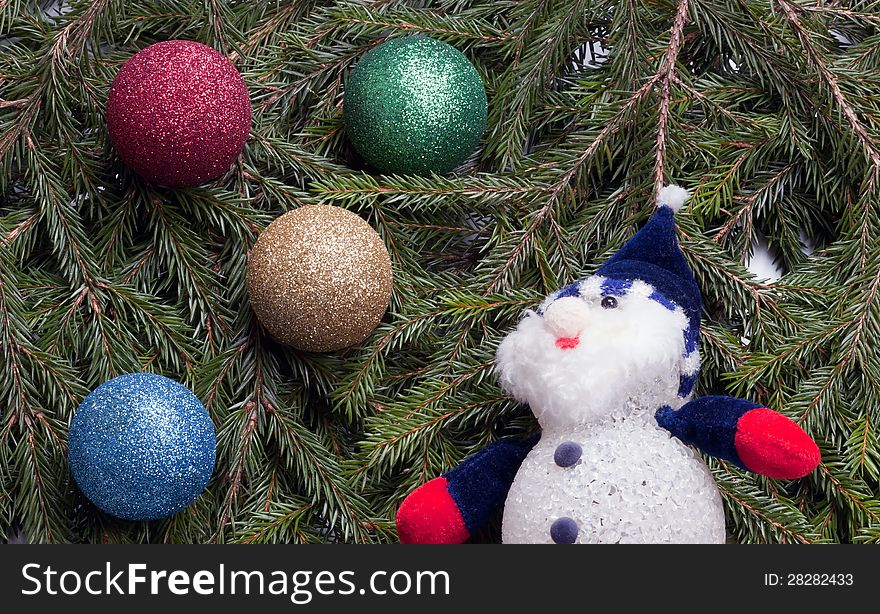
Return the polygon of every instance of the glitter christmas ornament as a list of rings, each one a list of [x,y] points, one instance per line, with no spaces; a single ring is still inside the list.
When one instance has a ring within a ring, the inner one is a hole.
[[[414,174],[446,173],[462,163],[475,149],[486,127],[487,104],[484,86],[478,72],[464,55],[448,44],[423,36],[411,36],[391,40],[366,53],[352,72],[345,89],[344,108],[346,131],[353,145],[365,160],[383,173]]]
[[[247,89],[239,73],[227,58],[210,47],[191,41],[173,40],[154,44],[137,53],[122,66],[111,86],[106,109],[107,124],[111,140],[121,160],[147,181],[173,188],[194,186],[221,177],[241,154],[251,126],[251,108]]]
[[[397,513],[397,529],[403,543],[451,543],[465,541],[503,505],[502,539],[506,543],[581,544],[590,543],[722,543],[726,540],[724,510],[715,481],[696,449],[770,478],[795,479],[809,474],[821,461],[818,446],[797,424],[780,414],[746,400],[722,396],[692,397],[700,362],[698,346],[701,306],[700,290],[677,242],[674,215],[689,195],[682,188],[668,186],[659,192],[658,209],[646,225],[593,275],[550,294],[537,309],[528,313],[498,347],[496,364],[502,385],[514,398],[530,406],[543,432],[523,441],[506,439],[495,442],[447,473],[424,484],[406,498]]]
[[[389,304],[392,286],[392,274],[389,254],[379,235],[358,215],[335,206],[305,206],[286,213],[271,223],[259,237],[248,259],[247,281],[252,307],[258,318],[270,333],[282,343],[304,351],[325,352],[345,348],[363,341],[376,327]]]
[[[152,520],[170,516],[193,502],[205,488],[214,468],[216,440],[212,420],[198,398],[184,386],[168,378],[148,373],[134,373],[117,377],[103,384],[89,394],[77,410],[70,428],[68,444],[68,460],[74,479],[84,494],[99,508],[110,515],[129,520]]]

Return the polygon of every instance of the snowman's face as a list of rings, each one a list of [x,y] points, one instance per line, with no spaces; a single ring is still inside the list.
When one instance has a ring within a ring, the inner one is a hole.
[[[653,287],[642,281],[624,282],[594,276],[549,295],[537,311],[528,311],[516,329],[503,340],[497,351],[497,368],[502,386],[519,401],[529,404],[544,429],[563,427],[596,421],[609,416],[623,416],[639,410],[654,411],[662,405],[680,406],[682,400],[678,396],[680,374],[695,372],[699,361],[697,352],[684,359],[684,333],[689,323],[683,310],[656,292]]]

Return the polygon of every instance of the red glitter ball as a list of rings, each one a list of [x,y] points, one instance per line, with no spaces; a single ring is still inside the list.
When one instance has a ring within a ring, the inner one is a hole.
[[[121,159],[145,180],[169,187],[193,186],[218,178],[226,172],[242,151],[250,129],[252,115],[247,89],[239,73],[227,58],[212,48],[193,41],[174,40],[154,44],[140,51],[123,65],[112,84],[107,103],[107,123],[110,137]]]

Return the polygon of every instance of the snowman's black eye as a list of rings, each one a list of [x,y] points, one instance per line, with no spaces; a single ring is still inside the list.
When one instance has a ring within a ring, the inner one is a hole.
[[[612,296],[606,296],[602,299],[601,306],[605,309],[614,309],[618,306],[618,302],[616,298]]]

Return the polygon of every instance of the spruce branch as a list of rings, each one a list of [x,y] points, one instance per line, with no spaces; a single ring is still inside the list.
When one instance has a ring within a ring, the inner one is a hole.
[[[643,222],[659,185],[673,181],[693,190],[688,212],[678,216],[680,242],[703,293],[701,393],[735,394],[771,406],[798,422],[822,444],[823,466],[808,479],[789,483],[756,479],[724,463],[709,463],[722,490],[731,540],[743,542],[878,542],[880,360],[873,349],[880,343],[880,157],[878,18],[871,2],[677,0],[650,5],[628,0],[357,2],[229,3],[193,0],[124,3],[113,0],[73,0],[66,14],[43,14],[40,3],[0,2],[0,233],[0,537],[23,529],[31,541],[308,543],[394,541],[395,509],[408,492],[499,437],[526,435],[538,428],[530,411],[503,394],[493,376],[494,351],[506,332],[548,292],[594,272]],[[165,522],[127,523],[100,514],[72,485],[63,454],[69,421],[86,392],[113,375],[147,368],[189,384],[207,407],[219,433],[215,476],[196,503]],[[395,279],[391,308],[376,331],[356,348],[328,355],[297,353],[270,340],[251,314],[245,283],[248,253],[260,231],[283,212],[307,204],[332,204],[356,211],[378,231],[392,254]],[[226,176],[198,188],[173,192],[148,185],[120,164],[107,137],[103,108],[114,73],[134,52],[170,37],[199,40],[229,55],[252,93],[253,126],[243,157]],[[433,35],[463,51],[483,77],[490,102],[488,129],[477,152],[453,174],[422,177],[376,175],[360,162],[346,140],[342,103],[348,74],[363,54],[389,39],[413,34]],[[760,234],[770,245],[782,277],[757,280],[745,265]]]
[[[514,246],[506,260],[493,275],[486,290],[486,294],[492,294],[507,286],[506,274],[514,266],[530,251],[537,232],[546,221],[553,225],[554,209],[567,194],[570,183],[610,136],[619,131],[624,125],[632,120],[632,112],[648,95],[653,87],[661,79],[661,72],[657,72],[651,79],[625,101],[619,112],[603,127],[585,150],[575,159],[566,172],[556,179],[550,188],[546,203],[532,215],[518,243]],[[528,169],[526,171],[544,170],[554,164],[548,162]]]
[[[667,180],[665,174],[665,164],[666,148],[668,136],[669,110],[671,94],[671,83],[676,79],[675,70],[676,65],[683,40],[683,30],[688,21],[688,0],[679,0],[678,2],[664,61],[659,74],[663,75],[659,78],[660,96],[657,133],[655,149],[654,186],[652,194],[654,199]]]
[[[798,8],[785,0],[778,0],[779,5],[788,21],[807,53],[811,63],[816,67],[824,83],[830,90],[835,102],[846,118],[853,132],[875,169],[880,168],[880,152],[877,148],[874,138],[869,135],[867,130],[853,107],[843,94],[837,77],[829,68],[826,62],[818,52],[811,36],[802,24],[798,14]]]
[[[747,233],[750,237],[753,224],[753,216],[754,210],[770,192],[770,195],[777,193],[777,184],[787,179],[798,169],[799,164],[792,162],[783,167],[772,175],[766,182],[747,196],[734,198],[742,204],[738,209],[721,227],[715,234],[713,238],[716,242],[722,242],[729,236],[731,232],[742,224],[745,228]],[[738,166],[742,164],[748,154],[744,153],[732,166],[730,173],[736,172]]]

